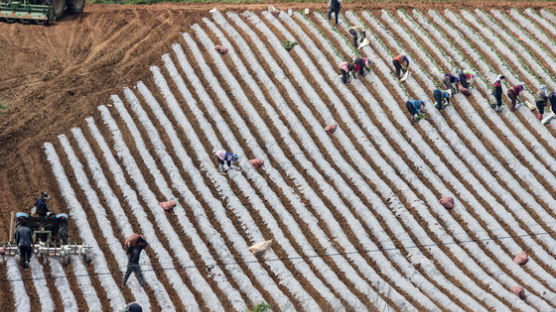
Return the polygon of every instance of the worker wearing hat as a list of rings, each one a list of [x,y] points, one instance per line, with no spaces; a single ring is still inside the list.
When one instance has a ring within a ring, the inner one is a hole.
[[[539,120],[543,120],[542,119],[544,113],[544,109],[547,104],[548,98],[546,92],[547,88],[545,85],[541,85],[543,86],[540,86],[538,91],[537,91],[535,100],[538,111],[539,112],[538,117]]]
[[[505,78],[504,75],[498,75],[497,80],[493,83],[494,89],[493,94],[496,100],[496,111],[499,112],[502,110],[502,96],[503,92],[502,87],[502,80],[506,79]]]
[[[41,192],[40,197],[36,200],[35,207],[35,212],[41,217],[45,217],[49,211],[48,205],[47,205],[46,201],[51,199],[51,197],[45,192]]]

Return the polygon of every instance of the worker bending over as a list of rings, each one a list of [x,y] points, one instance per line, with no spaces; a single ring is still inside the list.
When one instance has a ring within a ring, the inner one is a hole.
[[[407,56],[403,54],[395,57],[392,62],[396,70],[396,75],[398,79],[401,79],[401,72],[405,73],[406,72],[409,65],[409,60]]]

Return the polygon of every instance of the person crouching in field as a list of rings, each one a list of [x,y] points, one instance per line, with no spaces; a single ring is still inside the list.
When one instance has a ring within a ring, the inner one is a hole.
[[[368,72],[372,71],[371,70],[371,62],[369,58],[359,57],[357,57],[354,62],[355,67],[355,71],[362,77],[366,75],[365,71]]]
[[[406,106],[409,112],[410,116],[410,121],[413,123],[419,120],[419,116],[424,116],[425,114],[425,110],[424,112],[423,108],[425,105],[424,101],[420,100],[412,99],[406,102]]]
[[[458,93],[458,88],[457,83],[459,82],[459,78],[449,73],[446,73],[442,81],[444,81],[443,82],[447,89],[452,90],[453,95],[454,94]]]
[[[548,96],[548,99],[551,105],[552,112],[556,114],[556,91],[552,91]]]
[[[351,26],[348,30],[353,39],[353,46],[357,49],[366,37],[366,33],[365,29],[362,26],[359,25],[355,26]]]
[[[468,89],[471,85],[473,81],[474,75],[474,73],[470,70],[462,70],[458,75],[459,80],[462,87]]]
[[[229,169],[235,169],[236,167],[232,165],[232,162],[236,163],[238,160],[238,155],[236,154],[227,152],[223,150],[220,150],[215,153],[218,163],[219,163],[218,168],[221,171],[228,171],[226,170]],[[224,166],[225,162],[229,168],[226,169]]]
[[[401,74],[406,72],[409,65],[409,60],[407,56],[403,54],[395,57],[392,61],[396,71],[396,75],[398,79],[401,79]]]
[[[436,103],[435,107],[440,110],[441,110],[446,106],[450,104],[450,98],[451,96],[449,92],[438,89],[437,89],[433,91],[433,96],[436,101]]]
[[[511,102],[511,110],[514,111],[516,110],[516,103],[517,101],[521,102],[520,94],[524,89],[524,84],[525,83],[521,82],[517,85],[513,86],[507,90],[507,96],[510,98]]]
[[[355,78],[354,70],[355,72],[355,67],[352,63],[348,62],[342,62],[339,64],[339,68],[342,76],[342,81],[344,84],[349,83],[349,75],[352,74],[353,74],[354,78]]]

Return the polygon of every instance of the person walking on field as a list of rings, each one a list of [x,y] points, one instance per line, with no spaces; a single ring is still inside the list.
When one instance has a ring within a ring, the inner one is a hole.
[[[335,15],[335,23],[337,26],[338,22],[338,17],[340,10],[342,0],[329,0],[328,6],[329,8],[328,16],[328,20],[332,19],[331,18],[331,15],[334,11]]]
[[[511,110],[514,111],[516,110],[516,102],[522,102],[520,97],[519,95],[524,89],[524,84],[525,83],[521,82],[517,85],[513,86],[507,90],[507,96],[510,98],[511,102]]]
[[[503,109],[501,107],[502,103],[502,93],[503,95],[502,86],[502,81],[506,78],[502,75],[498,75],[497,80],[493,83],[494,89],[493,94],[496,99],[496,111],[499,112]]]
[[[406,72],[409,65],[409,61],[408,57],[404,54],[395,57],[392,61],[396,71],[396,75],[398,79],[401,79],[401,76],[402,70],[404,74]]]
[[[548,98],[546,94],[547,87],[543,84],[539,89],[536,94],[536,100],[535,98],[537,108],[539,112],[538,117],[539,120],[543,120],[542,119],[544,113],[544,109],[547,104]]]
[[[458,93],[459,89],[458,91],[457,83],[459,82],[459,78],[449,73],[446,73],[443,79],[443,82],[447,89],[452,90],[453,95],[454,94]]]
[[[19,247],[20,255],[20,264],[23,269],[27,268],[27,263],[29,262],[32,255],[32,232],[25,222],[24,224],[18,227],[15,233],[15,240]]]
[[[354,72],[355,70],[355,65],[349,62],[342,62],[339,64],[339,68],[342,76],[342,80],[344,84],[349,83],[349,77],[351,73],[356,79],[356,77]]]
[[[140,236],[135,243],[128,243],[126,252],[129,257],[127,270],[124,276],[124,278],[121,286],[124,287],[131,273],[134,272],[137,274],[137,277],[141,286],[144,287],[145,283],[139,263],[139,260],[141,252],[148,244],[143,238],[144,237]]]
[[[365,74],[365,71],[370,72],[371,62],[369,58],[359,57],[357,57],[354,62],[355,69],[355,73],[356,71],[362,78]]]

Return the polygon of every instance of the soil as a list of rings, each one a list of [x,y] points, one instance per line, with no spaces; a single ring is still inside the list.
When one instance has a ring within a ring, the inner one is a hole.
[[[156,90],[149,67],[155,65],[162,67],[161,55],[172,51],[171,45],[177,42],[183,43],[182,32],[189,32],[203,50],[190,26],[195,23],[203,24],[201,19],[210,15],[208,11],[215,6],[222,12],[229,10],[240,12],[247,10],[258,11],[267,10],[267,4],[236,5],[232,4],[164,4],[131,6],[117,5],[92,5],[88,4],[83,15],[67,17],[51,26],[12,24],[0,24],[0,103],[8,107],[0,117],[0,220],[0,241],[7,241],[10,224],[10,211],[28,210],[42,190],[54,195],[49,204],[54,212],[68,212],[43,150],[43,142],[53,142],[57,151],[61,150],[57,135],[69,132],[72,127],[86,128],[85,117],[98,115],[97,106],[110,103],[110,94],[120,94],[124,86],[131,87],[141,80],[152,90]],[[556,2],[473,1],[440,3],[406,1],[378,3],[356,2],[342,4],[342,10],[417,9],[426,10],[434,6],[435,10],[469,8],[499,9],[522,8],[550,8],[556,10]],[[346,229],[346,236],[357,249],[365,250],[335,206],[323,193],[314,177],[308,175],[304,178],[322,200],[325,207],[337,215],[337,222]],[[365,224],[354,208],[349,206],[347,196],[340,193],[331,177],[327,176],[303,145],[301,138],[292,132],[292,137],[302,149],[305,157],[312,161],[317,171],[327,183],[331,185],[358,221]],[[494,124],[485,116],[476,100],[471,99],[471,104],[495,133],[520,163],[533,172],[527,160],[520,158],[518,150]],[[326,235],[340,252],[347,252],[333,240],[335,235],[321,225],[327,223],[311,207],[304,191],[300,190],[295,180],[280,172],[287,183],[317,218]],[[282,202],[285,208],[296,220],[309,241],[316,241],[311,230],[311,226],[298,218],[294,207],[279,187],[269,182],[270,188]],[[256,212],[261,207],[253,207],[250,200],[234,185],[232,190],[252,216],[258,228],[264,235],[272,236],[271,230]],[[294,263],[285,261],[285,265],[323,309],[329,309],[326,302],[295,267]],[[125,199],[110,174],[106,176],[125,211],[130,214],[129,221],[135,231],[140,231],[140,227]],[[280,9],[305,9],[327,11],[326,3],[279,3],[274,6]],[[441,195],[431,182],[424,178],[400,146],[393,143],[394,150],[407,162],[423,183],[437,195]],[[298,309],[304,307],[273,272],[269,266],[263,263],[263,268]],[[185,237],[183,243],[202,275],[209,276],[208,271],[204,270],[206,264],[198,255],[189,239]],[[367,206],[371,205],[337,164],[331,164],[332,168]],[[24,273],[25,285],[34,310],[38,309],[40,303],[29,273]],[[265,209],[271,212],[294,247],[299,247],[290,231],[270,205],[266,203]],[[317,119],[323,126],[327,123],[310,101],[299,85],[292,83]],[[71,269],[65,268],[69,282],[74,290],[80,309],[86,308]],[[286,145],[263,108],[258,112],[280,145]],[[239,266],[265,298],[272,298],[257,281],[246,264]],[[196,291],[185,270],[179,270],[178,275],[193,292],[198,302],[203,303],[202,295]],[[339,124],[340,129],[349,129],[335,110],[331,100],[322,96],[323,101]],[[105,298],[106,294],[89,264],[88,271],[99,298]],[[228,300],[212,279],[207,276],[207,281],[219,298],[224,306],[230,306]],[[109,251],[108,245],[101,239],[97,239],[110,266],[117,266],[114,257]],[[244,240],[249,243],[248,236],[241,227],[241,220],[229,211],[229,217]],[[57,310],[62,310],[61,294],[56,293],[53,281],[47,281]],[[157,277],[166,288],[172,298],[179,296],[173,289],[164,273],[157,272]],[[304,170],[300,162],[296,161],[292,151],[284,146],[284,152],[299,173]],[[505,118],[503,121],[528,149],[533,147]],[[74,188],[79,189],[67,160],[61,156],[62,163]],[[374,162],[371,154],[363,156],[384,182],[388,180]],[[362,100],[367,113],[380,130],[384,130],[366,101]],[[174,231],[181,237],[185,236],[177,221],[169,213],[168,217]],[[341,278],[346,278],[332,259],[325,257],[324,261]],[[180,103],[184,108],[185,114],[196,129],[200,128],[196,119],[184,103]],[[199,131],[199,136],[207,152],[211,154],[213,143]],[[269,154],[259,131],[251,130],[254,138],[262,149]],[[196,190],[185,168],[180,167],[180,172],[191,190]],[[93,232],[100,232],[94,213],[87,210]],[[161,265],[154,252],[147,250],[155,270],[161,270]],[[0,296],[0,305],[13,307],[14,301],[12,296]],[[237,111],[251,129],[256,128],[249,121],[248,114],[241,106]],[[364,302],[366,295],[357,291],[351,281],[345,281],[346,285]],[[312,262],[306,260],[319,279],[330,288],[325,279]],[[159,310],[153,290],[147,289],[153,310]],[[362,149],[361,144],[353,133],[345,131],[351,143]],[[198,231],[214,257],[219,262],[217,255],[206,236]],[[126,142],[133,142],[133,138],[124,126],[119,126]],[[315,139],[314,143],[323,155],[330,156],[323,143]],[[0,279],[0,290],[6,294],[11,292],[9,283]],[[270,71],[259,52],[251,46],[263,69]],[[237,286],[224,264],[218,263],[233,286]],[[462,116],[478,138],[483,137],[466,116]],[[345,154],[342,142],[333,136],[332,141],[341,153]],[[224,106],[216,100],[215,92],[207,90],[221,112],[225,110]],[[367,254],[362,257],[379,273],[379,267]],[[292,103],[281,84],[272,77],[288,103]],[[281,160],[269,155],[269,163],[279,169]],[[225,204],[226,199],[222,198],[217,188],[211,186],[212,194]],[[470,141],[458,133],[463,143],[472,151],[476,151]],[[463,266],[446,248],[442,251],[464,270]],[[285,249],[277,245],[274,252],[280,257],[286,257]],[[303,74],[312,86],[318,87],[316,81],[308,72]],[[492,150],[491,154],[503,163],[511,161],[503,158],[499,152]],[[173,159],[177,158],[172,150],[168,138],[162,137]],[[132,292],[125,288],[122,293],[127,301],[133,300]],[[239,75],[230,59],[224,60],[235,76]],[[314,131],[303,117],[299,119],[312,136]],[[161,241],[165,249],[171,250],[171,242],[161,236]],[[200,201],[209,217],[214,216],[200,195]],[[546,230],[550,229],[546,221],[533,214],[535,218]],[[252,93],[246,92],[248,98],[255,107],[259,104]],[[79,201],[86,204],[86,196],[81,192],[75,192]],[[397,168],[381,149],[376,148],[392,167]],[[372,277],[365,276],[354,266],[358,274],[371,285]],[[145,180],[150,186],[155,185],[154,179],[149,175],[145,174]],[[367,87],[377,100],[380,96],[368,82]],[[118,284],[123,276],[117,269],[113,277]],[[279,107],[274,106],[281,120],[287,125],[286,117],[281,114]],[[186,146],[189,140],[186,134],[179,132],[179,136]],[[524,189],[532,191],[531,187],[514,175]],[[172,261],[176,267],[180,266],[178,257],[171,252]],[[248,302],[246,293],[240,293],[251,309],[257,302]],[[135,159],[140,159],[138,151],[133,147],[129,149]],[[148,173],[146,165],[138,160],[138,165],[143,173]],[[477,220],[481,220],[465,202],[464,206]],[[261,88],[268,102],[275,105],[267,91]],[[470,191],[483,205],[488,206],[474,190]],[[238,252],[230,248],[236,261],[242,260]],[[111,139],[106,130],[99,126],[109,144]],[[548,272],[555,275],[550,265],[540,263]],[[363,130],[372,144],[376,144],[370,132]],[[262,198],[261,191],[248,179],[258,196]],[[216,230],[222,232],[219,222],[211,220]],[[94,141],[89,132],[83,131],[89,143]],[[551,253],[539,238],[533,237],[536,242]],[[297,53],[290,53],[299,64],[302,60]],[[406,180],[412,191],[419,195],[419,190]],[[213,41],[217,41],[215,34],[204,28]],[[378,193],[372,181],[365,179],[372,190]],[[108,301],[102,299],[103,309],[110,309]],[[554,216],[547,203],[540,206]],[[386,230],[396,244],[400,244],[390,230]],[[356,121],[356,112],[348,108],[350,116]],[[202,161],[195,155],[191,155],[195,165]],[[152,187],[155,196],[162,197],[158,188]],[[110,225],[115,233],[120,233],[115,222]],[[150,210],[147,215],[152,223],[156,219]],[[405,206],[410,209],[411,204],[399,195]],[[490,169],[488,162],[479,156],[480,162]],[[0,267],[0,276],[6,277],[5,267]],[[97,146],[91,146],[96,155],[101,155]],[[231,240],[223,234],[224,241],[231,247]],[[313,248],[319,253],[322,248],[317,242]],[[245,82],[238,79],[243,90],[248,88]],[[357,168],[351,159],[346,159],[350,167]],[[224,90],[230,95],[230,87],[222,83]],[[364,226],[364,230],[372,238],[372,230]],[[174,85],[170,84],[173,94],[179,97]],[[233,133],[239,133],[235,125],[230,123]],[[547,184],[539,174],[534,174],[543,184]],[[45,265],[45,276],[50,276],[50,269]],[[167,182],[171,180],[169,174],[162,172]],[[499,176],[494,175],[501,185],[506,185]],[[311,255],[299,250],[300,255],[305,258]],[[75,151],[83,163],[84,158],[80,151]],[[384,203],[388,201],[387,195],[380,194]],[[466,288],[458,281],[453,281],[459,288]],[[225,142],[221,134],[216,132],[220,142]],[[430,252],[423,248],[423,253],[433,258]],[[440,270],[447,278],[449,274],[440,266]],[[412,212],[416,219],[421,220],[418,212]],[[266,180],[271,179],[262,171],[261,176]],[[513,190],[508,190],[523,205]],[[400,293],[412,302],[411,295]],[[216,77],[223,81],[221,74],[215,71]],[[518,114],[520,122],[526,124],[525,119]],[[77,234],[77,230],[72,227],[70,235]],[[357,175],[365,176],[361,170],[356,169]],[[394,95],[394,99],[402,103],[400,96]],[[160,160],[155,157],[158,167],[162,168]],[[417,127],[417,131],[424,137],[424,131]],[[180,303],[175,306],[181,310],[185,306]],[[186,85],[193,91],[191,84],[186,79]],[[390,277],[380,274],[385,280],[390,281]],[[393,86],[385,84],[387,88],[393,92]],[[247,155],[255,157],[251,151],[246,150]],[[292,111],[299,113],[298,109],[292,105]],[[102,166],[106,168],[106,163],[99,158]],[[269,23],[264,23],[271,29],[276,29]],[[140,131],[144,138],[146,133],[141,127]],[[401,190],[393,189],[394,193],[401,194]],[[487,289],[487,285],[477,282],[480,286]],[[210,63],[211,59],[207,54],[205,60]],[[191,213],[186,209],[187,217],[192,217]],[[163,99],[154,94],[161,104]],[[101,203],[105,206],[106,201],[100,197]],[[456,192],[453,186],[448,186],[452,192]],[[243,63],[250,61],[241,56]],[[385,111],[392,109],[383,104]],[[434,143],[429,140],[428,145],[434,147]],[[107,208],[108,218],[113,217]],[[210,119],[212,126],[216,129],[214,121]],[[332,60],[331,54],[327,54],[327,59]],[[406,140],[410,141],[407,134],[403,134]],[[428,166],[436,170],[433,165],[427,162]],[[179,193],[170,185],[174,194]],[[162,232],[156,225],[155,232]],[[194,94],[195,99],[200,102],[198,95]],[[208,177],[204,183],[210,186]],[[249,68],[249,73],[254,76],[253,70]],[[414,234],[406,227],[413,239]],[[513,235],[513,230],[504,226]],[[504,270],[509,276],[514,273]],[[318,94],[324,93],[316,87]],[[225,119],[229,119],[229,115],[223,114]],[[278,55],[271,51],[276,60]],[[195,70],[201,70],[194,63]],[[284,40],[276,30],[280,40]],[[101,121],[97,120],[97,125],[101,126]],[[534,133],[530,126],[525,127]],[[142,206],[147,205],[140,199]],[[520,239],[515,240],[522,246]],[[408,50],[415,49],[407,45]],[[195,61],[189,56],[189,62]],[[325,78],[329,85],[333,83]],[[357,122],[357,127],[364,128]],[[442,285],[435,285],[442,290]],[[117,116],[112,115],[120,123]],[[377,216],[383,225],[383,220]]]

